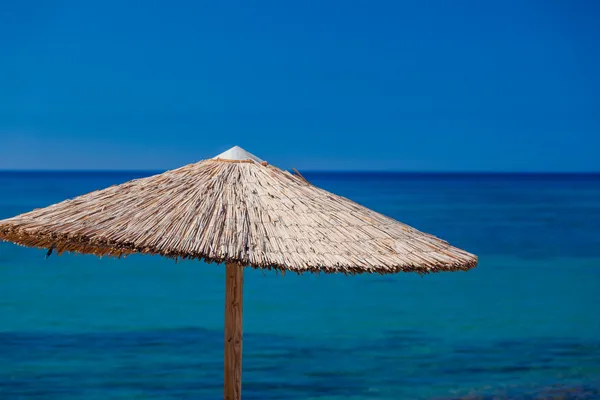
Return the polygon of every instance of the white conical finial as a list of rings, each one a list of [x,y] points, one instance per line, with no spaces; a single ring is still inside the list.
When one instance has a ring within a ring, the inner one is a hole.
[[[263,162],[263,160],[248,152],[238,146],[235,146],[230,149],[220,154],[212,159],[233,160],[253,160],[257,162]]]

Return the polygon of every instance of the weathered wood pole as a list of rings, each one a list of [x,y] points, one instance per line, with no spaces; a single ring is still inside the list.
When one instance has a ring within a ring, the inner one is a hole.
[[[225,322],[224,353],[224,400],[241,400],[242,351],[243,291],[243,266],[232,263],[227,263],[226,270]]]

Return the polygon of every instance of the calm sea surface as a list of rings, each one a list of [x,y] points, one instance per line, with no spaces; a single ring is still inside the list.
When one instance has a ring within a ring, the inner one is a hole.
[[[480,255],[480,265],[472,271],[429,275],[400,274],[391,276],[279,275],[248,269],[245,282],[243,399],[600,399],[600,175],[433,175],[312,173],[305,176],[312,182]],[[224,267],[200,262],[175,262],[147,255],[118,260],[71,254],[45,259],[45,252],[0,242],[0,399],[222,399]],[[0,173],[0,219],[147,174],[139,173]]]

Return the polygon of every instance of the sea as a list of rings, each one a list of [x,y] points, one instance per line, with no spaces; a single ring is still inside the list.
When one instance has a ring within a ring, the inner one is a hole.
[[[433,174],[354,172],[307,172],[303,175],[313,184],[346,197],[478,255],[480,264],[470,271],[432,274],[359,275],[285,274],[246,269],[244,293],[243,399],[439,399],[600,399],[600,174]],[[0,242],[0,399],[96,400],[119,399],[220,399],[223,393],[224,266],[196,261],[174,261],[155,256],[135,255],[123,260],[72,254],[46,257],[46,250],[25,248]],[[153,174],[149,172],[10,172],[0,172],[0,218],[5,218],[98,189]]]

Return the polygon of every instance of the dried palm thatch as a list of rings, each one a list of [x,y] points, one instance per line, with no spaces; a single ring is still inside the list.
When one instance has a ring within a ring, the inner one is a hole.
[[[402,271],[423,273],[469,269],[477,264],[477,256],[451,246],[446,242],[310,184],[303,178],[272,166],[237,147],[220,156],[146,178],[138,179],[0,221],[0,239],[31,247],[54,249],[57,253],[68,252],[90,253],[97,255],[121,256],[133,253],[157,254],[167,257],[233,263],[260,268],[286,270],[297,272],[394,273]]]

